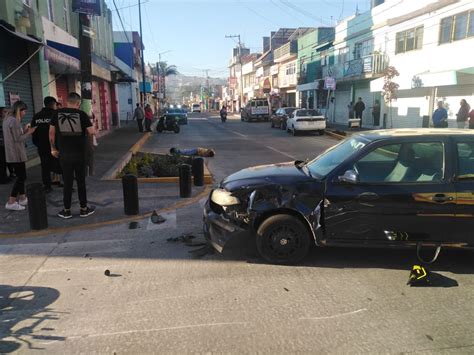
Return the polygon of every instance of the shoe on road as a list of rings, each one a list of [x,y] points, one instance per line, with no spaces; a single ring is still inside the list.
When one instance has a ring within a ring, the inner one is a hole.
[[[66,210],[65,209],[61,210],[58,214],[58,217],[65,219],[69,219],[72,218],[72,215],[70,210]]]
[[[89,208],[89,206],[85,208],[81,208],[80,213],[80,217],[87,217],[95,213],[95,207],[91,206]]]
[[[26,209],[25,207],[21,205],[17,202],[15,200],[15,202],[10,204],[10,203],[7,202],[5,206],[5,207],[7,210],[18,211],[22,211]]]

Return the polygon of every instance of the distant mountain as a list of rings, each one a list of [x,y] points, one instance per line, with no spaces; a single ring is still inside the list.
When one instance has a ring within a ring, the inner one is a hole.
[[[190,76],[179,74],[179,75],[167,77],[166,80],[166,94],[170,101],[178,102],[182,102],[183,96],[188,97],[190,93],[199,94],[201,86],[206,87],[207,83],[207,77]],[[227,80],[220,78],[213,78],[209,77],[209,86],[212,88],[216,86],[222,86],[227,84]]]

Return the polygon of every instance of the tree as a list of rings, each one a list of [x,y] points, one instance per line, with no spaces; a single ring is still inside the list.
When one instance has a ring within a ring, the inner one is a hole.
[[[384,72],[384,84],[382,89],[382,93],[384,100],[388,104],[390,112],[390,120],[391,128],[393,128],[392,109],[392,101],[397,99],[397,92],[400,85],[392,81],[395,77],[400,75],[396,68],[392,66],[388,66]]]
[[[170,76],[171,75],[177,75],[180,73],[175,65],[168,65],[167,62],[157,62],[155,66],[151,66],[152,73],[153,75],[157,75],[158,77],[159,82],[162,87],[158,88],[161,90],[159,91],[163,93],[163,100],[166,96],[166,77]]]

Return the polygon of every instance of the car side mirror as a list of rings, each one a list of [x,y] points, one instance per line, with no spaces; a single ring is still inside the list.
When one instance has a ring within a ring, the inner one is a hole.
[[[344,175],[338,177],[338,181],[341,182],[349,184],[357,184],[359,181],[359,177],[357,173],[353,170],[347,170],[344,174]]]

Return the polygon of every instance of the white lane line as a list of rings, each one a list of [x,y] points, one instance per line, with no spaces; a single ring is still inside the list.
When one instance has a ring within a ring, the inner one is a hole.
[[[236,131],[228,129],[227,129],[228,131],[240,136],[246,138],[248,138],[248,136],[240,133]]]
[[[265,147],[271,150],[281,154],[292,159],[296,159],[293,155],[283,152],[277,149],[270,146],[267,146]]]
[[[139,333],[146,333],[164,331],[173,330],[177,330],[193,328],[206,327],[220,326],[237,325],[247,325],[249,322],[227,322],[225,323],[214,323],[200,324],[179,326],[149,329],[139,330],[132,330],[126,331],[105,333],[95,334],[88,334],[76,336],[68,336],[67,339],[68,340],[86,338],[102,337],[107,336],[121,335]]]
[[[367,311],[366,307],[362,309],[359,309],[351,312],[343,313],[330,316],[316,317],[309,317],[299,318],[299,320],[321,320],[332,319],[342,317],[359,313]]]

